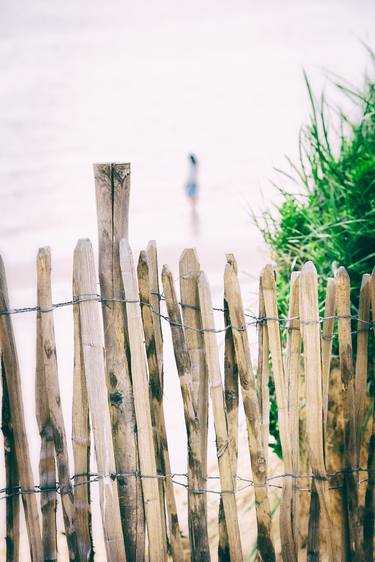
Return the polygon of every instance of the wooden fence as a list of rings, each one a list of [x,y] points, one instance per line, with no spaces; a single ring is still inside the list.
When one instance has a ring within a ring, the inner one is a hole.
[[[100,164],[95,166],[99,235],[99,296],[93,248],[89,240],[79,240],[74,253],[72,302],[53,305],[51,285],[51,254],[49,248],[41,248],[37,257],[37,308],[36,412],[41,442],[38,486],[32,473],[22,398],[22,385],[11,315],[31,309],[11,310],[4,266],[0,260],[0,339],[3,395],[2,418],[5,452],[6,488],[0,492],[6,503],[6,561],[19,561],[20,497],[23,503],[31,561],[57,560],[56,504],[61,504],[70,561],[94,560],[90,495],[92,486],[99,486],[101,518],[108,562],[208,561],[215,558],[209,543],[207,433],[209,408],[214,421],[220,486],[220,505],[217,521],[220,561],[237,562],[250,559],[242,544],[250,524],[238,517],[239,480],[254,489],[256,517],[257,559],[265,561],[330,560],[360,561],[373,559],[374,521],[375,420],[368,390],[368,348],[375,312],[375,273],[363,275],[358,314],[352,317],[349,273],[341,267],[334,278],[326,280],[327,293],[323,316],[319,313],[317,273],[311,261],[291,276],[288,318],[279,318],[274,269],[268,264],[260,275],[258,316],[247,315],[243,305],[234,255],[228,255],[224,271],[223,330],[216,328],[209,282],[193,249],[183,251],[180,261],[180,297],[168,266],[163,266],[159,279],[156,245],[152,241],[140,255],[137,267],[127,237],[130,179],[129,164]],[[179,520],[181,515],[169,454],[163,400],[163,340],[171,333],[182,398],[188,446],[188,537],[182,536]],[[74,376],[72,438],[74,465],[70,462],[60,396],[54,327],[54,309],[65,304],[74,307]],[[269,471],[270,378],[274,382],[283,460],[281,474]],[[239,404],[242,398],[252,473],[238,476]],[[247,327],[256,324],[258,329],[258,366],[253,369]],[[273,513],[269,491],[276,483],[281,489],[280,508]],[[225,332],[224,361],[220,356],[216,333]],[[94,443],[96,467],[90,467],[90,445]],[[333,337],[338,339],[338,358],[332,355]],[[279,531],[271,522],[278,517]]]

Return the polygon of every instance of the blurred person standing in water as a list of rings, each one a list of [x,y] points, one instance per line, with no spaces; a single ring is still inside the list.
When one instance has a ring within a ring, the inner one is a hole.
[[[198,161],[196,157],[193,153],[188,154],[189,166],[188,179],[186,185],[186,192],[187,196],[191,203],[194,209],[198,200],[198,184],[197,180],[198,170]]]

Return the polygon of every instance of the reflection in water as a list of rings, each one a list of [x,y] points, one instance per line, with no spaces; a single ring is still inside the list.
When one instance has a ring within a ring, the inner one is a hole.
[[[191,233],[193,237],[198,238],[200,233],[200,218],[197,209],[196,205],[192,205],[191,209],[190,220],[190,225]]]

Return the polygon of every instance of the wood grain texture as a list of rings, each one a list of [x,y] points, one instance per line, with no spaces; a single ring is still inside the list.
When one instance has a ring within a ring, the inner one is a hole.
[[[197,491],[189,494],[189,510],[188,514],[191,555],[191,562],[210,562],[210,555],[207,527],[207,505],[204,494],[197,492],[204,489],[205,480],[203,478],[201,456],[202,452],[201,443],[201,435],[197,409],[192,388],[192,369],[190,355],[188,350],[179,307],[172,275],[168,267],[164,264],[162,272],[162,282],[170,324],[175,358],[179,379],[183,403],[185,424],[187,433],[188,451],[188,484],[191,491]]]
[[[272,562],[276,560],[275,552],[271,536],[271,513],[267,485],[267,466],[262,439],[262,424],[251,358],[243,304],[237,275],[232,265],[228,263],[225,268],[224,281],[225,293],[229,309],[231,323],[238,371],[247,426],[248,442],[252,471],[252,475],[255,485],[255,500],[258,536],[257,543],[259,553],[263,562]]]
[[[90,471],[90,451],[91,445],[88,398],[87,392],[81,341],[81,334],[79,312],[79,304],[74,304],[73,309],[74,333],[74,360],[73,383],[72,426],[72,442],[74,462],[74,484],[75,524],[80,562],[94,562],[94,553],[91,523],[90,490],[87,475]],[[77,299],[77,290],[73,281],[73,299]]]
[[[316,478],[315,485],[319,498],[320,512],[325,522],[328,559],[337,562],[340,556],[333,542],[333,533],[330,500],[324,454],[323,417],[321,355],[321,342],[318,300],[317,277],[316,271],[312,262],[307,262],[302,269],[300,277],[300,308],[301,324],[304,348],[304,363],[306,386],[306,431],[311,469],[313,474]],[[319,533],[319,527],[315,521],[319,514],[316,510],[316,517],[310,523]]]
[[[350,278],[344,267],[339,267],[336,276],[337,298],[338,332],[340,364],[342,386],[344,425],[345,467],[347,471],[344,478],[346,497],[346,504],[349,535],[349,547],[351,560],[362,560],[362,540],[360,534],[360,529],[358,507],[358,473],[352,471],[358,466],[357,453],[357,422],[355,414],[355,384],[352,348],[350,294]]]
[[[2,430],[4,442],[4,454],[5,466],[6,486],[8,490],[18,489],[19,484],[19,478],[14,438],[14,434],[11,421],[9,395],[7,385],[5,370],[0,352],[2,394]],[[10,495],[6,499],[6,534],[5,538],[6,546],[6,562],[18,562],[19,558],[20,540],[20,498],[18,494]]]
[[[171,473],[167,434],[164,415],[162,381],[162,374],[160,370],[163,364],[161,331],[156,335],[160,326],[160,318],[151,303],[151,288],[149,260],[145,252],[140,252],[138,264],[138,272],[139,294],[141,302],[141,308],[149,376],[149,383],[150,401],[157,469],[158,473],[166,477],[159,480],[159,490],[161,501],[161,509],[165,523],[165,502],[166,500],[170,544],[173,561],[177,562],[183,559],[183,553],[177,509]]]
[[[57,495],[55,489],[57,478],[56,472],[55,457],[54,434],[49,412],[45,375],[43,355],[43,345],[41,329],[41,314],[40,310],[37,314],[36,339],[36,369],[35,390],[36,414],[41,442],[39,468],[39,479],[41,487],[48,488],[52,491],[41,492],[40,500],[42,516],[42,538],[43,544],[44,560],[52,561],[57,560],[57,532],[56,521]]]
[[[278,419],[283,461],[286,474],[291,474],[292,468],[291,442],[287,392],[284,369],[276,298],[275,275],[271,265],[266,265],[261,274],[261,278],[267,329],[272,365],[272,372],[274,380],[276,397],[278,408]],[[282,557],[284,562],[297,562],[297,550],[293,530],[292,504],[293,484],[291,477],[284,477],[283,482],[283,490],[280,511],[280,532],[282,548]]]
[[[224,512],[227,530],[231,562],[241,562],[243,558],[239,528],[233,474],[231,463],[226,414],[225,410],[218,349],[216,335],[213,331],[215,329],[210,290],[205,274],[201,272],[198,278],[199,299],[204,342],[205,357],[208,375],[216,439],[216,444]]]
[[[92,300],[85,300],[85,296],[96,295],[96,277],[94,257],[91,242],[85,239],[80,239],[74,253],[74,279],[77,295],[82,300],[79,304],[79,315],[83,364],[85,376],[95,449],[97,468],[99,473],[105,475],[99,482],[100,503],[105,546],[108,562],[126,562],[126,557],[122,532],[117,484],[109,475],[116,472],[106,385],[102,326],[99,304]]]
[[[29,448],[25,422],[19,365],[11,315],[0,315],[0,346],[9,399],[10,417],[14,435],[15,449],[21,489],[26,490],[34,489],[34,480],[31,467]],[[39,520],[39,516],[35,494],[25,493],[22,497],[29,542],[30,555],[32,562],[38,562],[43,559],[43,552]],[[6,277],[3,261],[0,255],[0,310],[9,310],[9,301]]]
[[[125,294],[129,335],[129,343],[131,359],[131,366],[134,402],[137,425],[140,469],[142,473],[152,478],[141,478],[149,545],[149,556],[150,562],[158,562],[166,559],[166,542],[163,530],[160,498],[156,467],[155,456],[148,387],[148,377],[144,344],[144,336],[139,299],[139,292],[132,252],[127,240],[123,238],[120,242],[120,264]]]
[[[56,457],[56,464],[58,476],[65,531],[70,560],[78,560],[78,550],[77,537],[74,525],[75,512],[73,492],[70,474],[65,426],[62,409],[58,376],[58,371],[52,302],[51,275],[51,253],[49,247],[39,248],[37,259],[37,300],[40,311],[40,347],[42,367],[44,372],[45,396],[47,400],[48,414],[52,430]]]
[[[134,473],[139,469],[138,456],[137,433],[131,377],[129,362],[129,346],[127,330],[125,305],[120,302],[103,302],[102,307],[105,341],[106,382],[109,396],[110,410],[116,467],[118,473]],[[128,217],[130,190],[130,164],[116,164],[104,163],[94,165],[97,208],[99,248],[99,276],[101,295],[110,299],[121,299],[123,295],[119,256],[119,240],[128,236]],[[138,478],[117,478],[122,525],[128,562],[143,560],[145,553],[145,537],[144,514],[141,483]]]
[[[208,378],[204,356],[204,346],[202,334],[200,333],[201,323],[199,309],[199,304],[198,287],[197,283],[200,270],[200,265],[197,253],[195,249],[185,249],[182,254],[179,262],[180,284],[180,291],[182,311],[182,316],[184,324],[195,329],[185,331],[186,342],[190,356],[192,373],[192,389],[198,410],[198,414],[201,431],[202,465],[202,474],[205,479],[207,473],[207,443],[208,421]]]

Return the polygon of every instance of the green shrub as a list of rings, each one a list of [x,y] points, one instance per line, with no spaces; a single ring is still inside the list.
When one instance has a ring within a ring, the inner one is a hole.
[[[292,173],[282,172],[284,179],[294,183],[292,188],[278,187],[283,200],[277,211],[265,210],[260,218],[253,217],[270,249],[278,270],[277,289],[280,316],[286,317],[288,312],[289,283],[291,271],[300,269],[307,260],[314,261],[319,277],[319,301],[322,309],[324,304],[326,278],[334,275],[335,268],[345,265],[350,275],[352,294],[352,313],[356,315],[362,275],[373,270],[375,251],[375,81],[367,77],[362,90],[356,90],[341,84],[335,84],[342,95],[348,96],[352,107],[349,115],[328,107],[323,95],[319,101],[314,97],[309,81],[305,76],[311,107],[310,123],[301,130],[299,144],[300,161],[296,164],[288,160]],[[277,407],[274,401],[271,405],[271,433],[276,439],[275,451],[280,454],[277,420]]]

